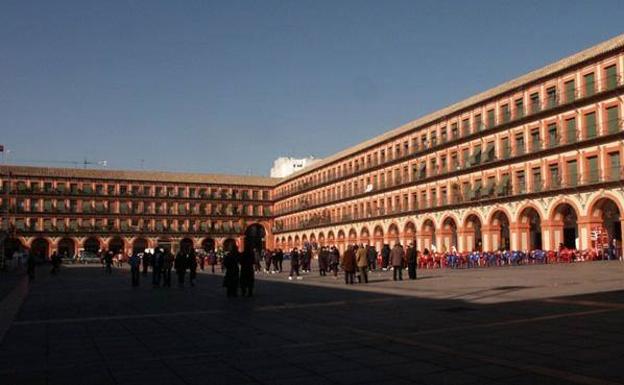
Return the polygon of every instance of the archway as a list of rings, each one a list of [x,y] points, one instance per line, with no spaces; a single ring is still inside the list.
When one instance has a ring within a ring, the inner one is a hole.
[[[312,233],[309,238],[309,241],[312,248],[315,249],[319,246],[318,245],[315,234],[313,233]]]
[[[591,206],[589,212],[592,218],[590,231],[594,232],[592,239],[592,247],[599,248],[605,248],[612,244],[616,249],[619,257],[621,255],[622,243],[622,215],[616,202],[609,198],[600,198]]]
[[[301,238],[301,243],[302,247],[307,249],[310,245],[309,244],[308,239],[306,234],[303,234]]]
[[[299,248],[301,247],[301,243],[300,240],[299,235],[295,235],[294,240],[294,246],[295,248]]]
[[[292,236],[288,236],[287,243],[288,248],[289,250],[293,249],[294,245]]]
[[[368,245],[370,242],[370,235],[368,229],[369,228],[363,227],[360,232],[359,242],[364,245]]]
[[[123,239],[117,236],[112,238],[111,238],[108,243],[108,249],[114,253],[117,254],[117,253],[125,251],[125,243]]]
[[[99,239],[92,237],[86,239],[83,243],[83,247],[84,251],[91,253],[97,253],[101,248],[100,242]]]
[[[49,242],[44,238],[37,238],[31,242],[31,253],[38,258],[47,258],[49,255]]]
[[[338,233],[337,246],[341,253],[345,251],[345,245],[346,239],[345,234],[343,230],[339,230]]]
[[[328,240],[328,245],[331,246],[336,246],[335,237],[334,232],[329,230],[327,238]]]
[[[235,239],[229,238],[228,238],[223,241],[223,250],[228,251],[237,250],[238,248],[237,244]]]
[[[76,251],[75,243],[73,239],[69,238],[62,238],[62,239],[58,241],[57,248],[58,254],[61,256],[70,258],[74,256]]]
[[[23,251],[25,249],[22,243],[19,239],[15,238],[7,238],[4,242],[4,252],[5,258],[9,259],[13,258],[14,253],[17,252]]]
[[[482,225],[481,219],[475,214],[470,214],[466,219],[464,223],[464,229],[465,251],[482,250],[483,242],[482,233],[481,229]]]
[[[213,251],[215,250],[215,246],[216,244],[214,239],[210,238],[206,238],[202,241],[201,246],[201,247],[204,251],[208,252]]]
[[[425,249],[431,250],[433,245],[435,245],[437,249],[436,240],[436,232],[435,225],[432,219],[426,219],[423,223],[421,229],[420,240],[421,248],[424,252]]]
[[[162,238],[159,238],[157,241],[157,246],[169,252],[172,252],[172,242],[170,238],[166,237]]]
[[[135,254],[140,252],[144,252],[148,247],[148,241],[144,238],[136,238],[132,243],[132,253]]]
[[[405,224],[404,228],[403,235],[404,242],[406,246],[410,244],[415,245],[416,230],[415,224],[410,221]]]
[[[374,230],[373,235],[374,233],[373,238],[375,249],[379,251],[382,249],[384,242],[384,232],[382,227],[378,225],[377,225]]]
[[[491,250],[510,250],[510,228],[509,219],[506,213],[498,209],[492,216],[491,227],[491,234],[492,238],[491,243]]]
[[[394,224],[391,224],[388,230],[388,242],[392,248],[395,244],[396,244],[400,243],[399,234],[399,230],[397,225],[393,223]]]
[[[357,244],[357,233],[355,229],[353,228],[352,227],[349,231],[348,236],[348,243],[349,245],[353,245]]]
[[[440,232],[441,238],[441,245],[442,251],[449,251],[453,249],[454,246],[456,250],[458,246],[458,240],[457,223],[452,217],[448,217],[443,220],[442,225]]]
[[[563,203],[558,205],[557,205],[553,211],[551,223],[555,236],[555,243],[558,248],[562,243],[566,248],[575,249],[579,249],[578,228],[577,220],[578,218],[577,213],[574,207],[568,203]]]
[[[529,206],[523,209],[520,215],[520,221],[517,225],[519,237],[518,244],[514,249],[529,250],[543,249],[542,240],[541,217],[535,208]]]
[[[318,236],[318,242],[320,246],[325,246],[325,236],[323,232],[320,232]]]
[[[184,238],[180,241],[179,245],[179,249],[182,253],[186,253],[191,252],[194,248],[194,243],[192,239],[188,238]]]

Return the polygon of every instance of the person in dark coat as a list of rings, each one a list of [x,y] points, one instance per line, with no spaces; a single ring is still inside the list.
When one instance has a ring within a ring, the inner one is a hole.
[[[341,265],[344,271],[345,275],[345,284],[354,284],[354,279],[356,267],[356,255],[353,246],[349,246],[343,254],[343,259],[342,257]]]
[[[407,256],[408,272],[409,279],[416,279],[417,270],[417,252],[413,244],[410,243],[406,252]]]
[[[198,265],[195,250],[191,248],[186,254],[186,258],[187,266],[189,270],[189,278],[190,286],[194,288],[194,283],[196,276],[197,267]]]
[[[51,274],[55,274],[58,273],[61,262],[61,256],[55,251],[54,251],[51,257],[50,261],[52,265],[52,267]]]
[[[391,250],[389,245],[388,244],[384,244],[381,251],[382,257],[382,266],[383,270],[387,270],[388,266],[389,266],[390,256]]]
[[[151,257],[149,252],[147,251],[146,250],[143,254],[142,259],[143,276],[147,276],[148,272],[148,266],[150,265],[151,261],[150,262]]]
[[[276,271],[280,273],[282,272],[283,268],[283,264],[284,254],[282,248],[278,249],[274,256],[275,262],[274,261],[275,269]]]
[[[114,253],[112,250],[109,250],[105,252],[104,256],[105,270],[107,274],[112,274],[112,268]]]
[[[340,264],[340,254],[338,249],[334,246],[332,246],[332,247],[329,254],[329,262],[330,268],[333,272],[334,277],[337,277],[339,264]]]
[[[178,279],[178,286],[183,288],[184,284],[187,265],[187,255],[182,250],[177,253],[175,260],[174,265]]]
[[[229,250],[226,250],[223,259],[223,267],[225,270],[225,274],[224,278],[223,285],[226,289],[227,297],[236,297],[239,283],[239,264],[238,251],[235,246],[231,246]]]
[[[131,279],[132,287],[137,287],[139,286],[139,282],[140,270],[141,259],[138,253],[134,252],[128,260],[128,262],[131,268]]]
[[[296,274],[297,279],[302,279],[299,274],[300,261],[301,257],[299,252],[297,248],[295,248],[291,251],[290,255],[291,263],[291,268],[289,276],[289,280],[293,280],[293,274]]]
[[[163,249],[157,248],[155,252],[154,256],[152,260],[152,282],[154,287],[160,287],[160,279],[162,270],[164,263],[164,256]]]
[[[319,272],[321,276],[326,276],[327,268],[328,270],[329,256],[329,251],[326,247],[322,246],[320,250],[318,259],[319,267]]]
[[[239,261],[240,267],[240,278],[239,282],[241,290],[241,296],[253,297],[254,279],[255,281],[254,272],[257,266],[256,263],[256,249],[252,250],[254,251],[245,250],[241,256]]]
[[[377,251],[373,245],[368,245],[367,248],[367,252],[368,266],[370,271],[372,271],[376,270],[377,256]]]
[[[396,243],[390,254],[391,263],[393,267],[393,280],[397,280],[398,275],[398,280],[402,280],[402,275],[403,265],[405,253],[402,247],[399,243]]]
[[[162,272],[163,274],[163,287],[171,287],[171,276],[172,270],[174,263],[175,258],[169,249],[164,251]]]

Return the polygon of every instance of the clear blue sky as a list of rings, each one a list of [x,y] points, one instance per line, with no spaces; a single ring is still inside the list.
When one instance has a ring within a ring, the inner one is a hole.
[[[15,162],[41,161],[108,160],[110,168],[141,168],[151,169],[267,175],[276,156],[326,156],[416,118],[624,32],[624,3],[620,1],[363,1],[176,1],[50,0],[41,1],[7,0],[0,1],[0,143],[11,149]]]

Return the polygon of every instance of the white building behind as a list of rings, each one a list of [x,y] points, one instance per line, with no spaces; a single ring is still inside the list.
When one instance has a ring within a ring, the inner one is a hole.
[[[280,157],[275,160],[270,172],[270,176],[276,178],[282,178],[290,175],[310,165],[319,161],[320,160],[310,156],[310,157],[300,159],[296,159],[291,157]]]

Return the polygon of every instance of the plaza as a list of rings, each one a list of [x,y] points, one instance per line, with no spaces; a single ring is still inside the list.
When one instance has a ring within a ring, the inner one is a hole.
[[[373,271],[368,285],[345,286],[342,277],[319,277],[317,271],[305,275],[302,281],[287,281],[287,274],[256,274],[256,297],[226,299],[220,273],[199,272],[196,288],[151,288],[151,275],[136,289],[131,289],[129,271],[124,267],[106,276],[102,266],[63,265],[59,275],[47,275],[48,266],[38,268],[36,280],[29,286],[23,277],[12,277],[10,290],[3,287],[1,303],[0,383],[8,384],[372,384],[624,384],[621,368],[623,336],[621,332],[624,264],[618,261],[469,269],[436,269],[419,271],[418,281],[392,281],[392,272]]]

